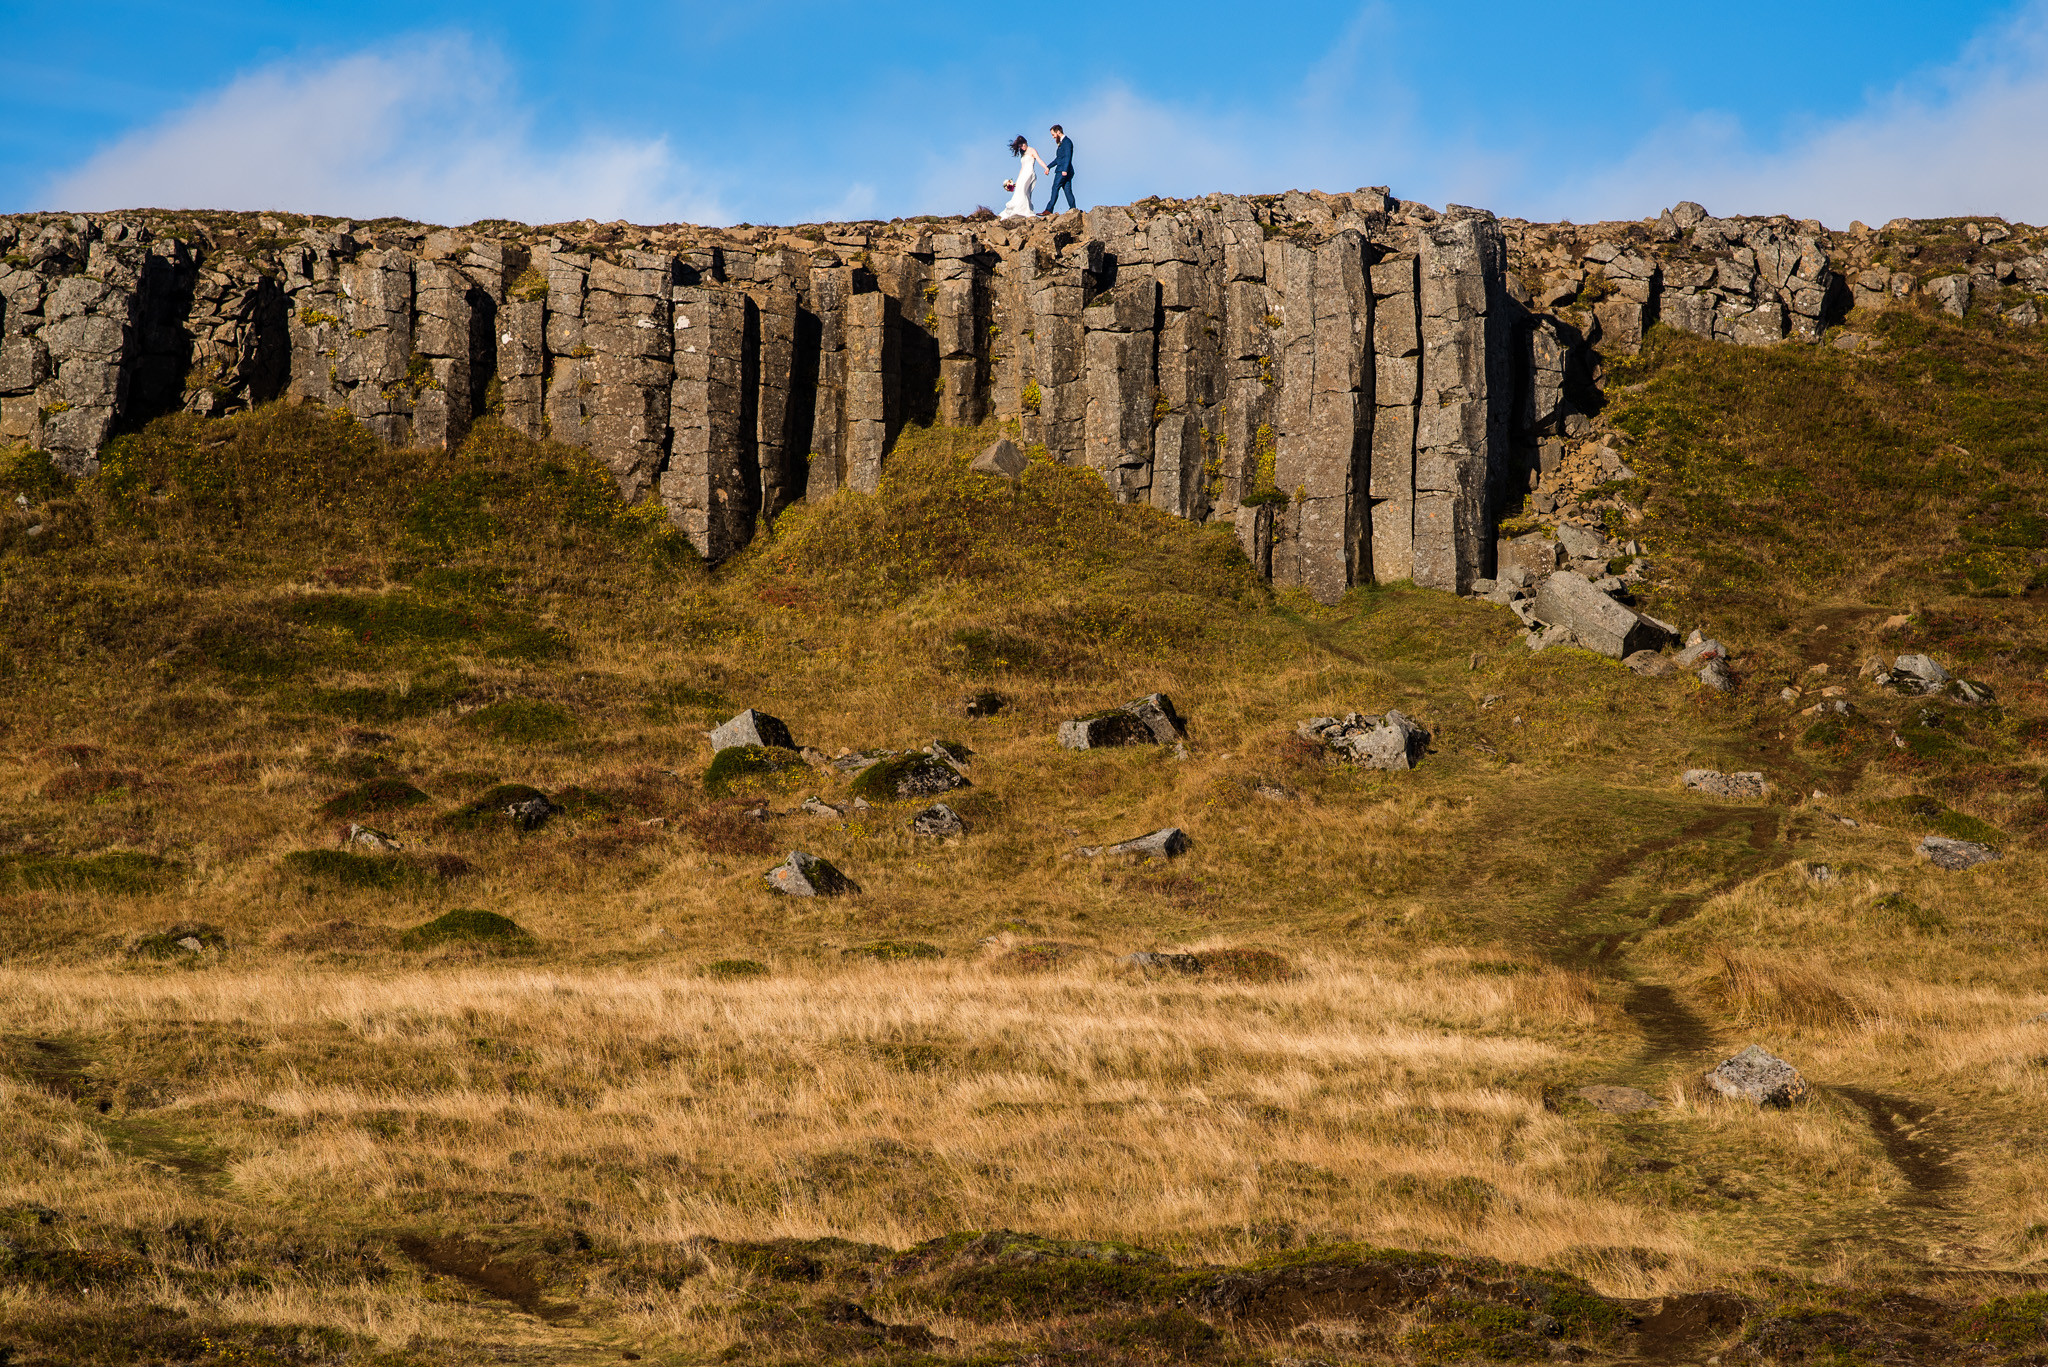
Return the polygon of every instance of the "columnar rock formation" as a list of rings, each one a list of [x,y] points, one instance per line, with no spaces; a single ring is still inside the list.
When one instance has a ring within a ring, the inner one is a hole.
[[[219,214],[32,215],[0,220],[0,444],[30,443],[85,473],[112,432],[179,408],[211,416],[282,397],[345,409],[391,444],[450,447],[487,411],[523,433],[586,447],[608,465],[628,499],[658,499],[709,560],[730,556],[791,502],[875,487],[903,425],[1003,420],[1052,459],[1096,470],[1119,498],[1190,519],[1229,521],[1264,574],[1329,601],[1359,582],[1399,579],[1456,590],[1493,574],[1492,525],[1554,466],[1597,405],[1602,356],[1635,349],[1653,321],[1739,344],[1817,337],[1848,310],[1925,294],[1954,312],[2009,285],[2048,287],[2048,262],[2002,224],[1980,225],[1946,275],[1897,268],[1907,225],[1839,234],[1783,219],[1717,220],[1690,203],[1641,224],[1530,225],[1455,206],[1441,214],[1376,190],[1138,203],[1024,223],[936,220],[775,230],[487,224],[461,230]]]

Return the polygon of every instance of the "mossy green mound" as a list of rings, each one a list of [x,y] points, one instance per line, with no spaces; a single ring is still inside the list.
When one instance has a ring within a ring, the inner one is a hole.
[[[119,851],[75,858],[27,854],[0,857],[0,886],[29,890],[74,890],[116,894],[144,894],[162,890],[183,875],[182,866],[156,856],[138,852]]]
[[[329,799],[319,809],[320,816],[327,819],[350,818],[368,814],[401,810],[427,802],[428,795],[404,780],[392,778],[376,778]]]
[[[725,795],[747,786],[785,786],[788,779],[807,771],[802,758],[797,752],[783,747],[746,745],[728,747],[717,752],[705,773],[703,783],[706,792],[715,795]]]
[[[433,877],[425,867],[401,856],[361,853],[347,850],[317,849],[290,852],[279,863],[285,873],[321,886],[345,889],[400,890],[421,887]]]
[[[524,744],[544,743],[568,739],[576,733],[576,718],[569,710],[556,704],[532,699],[507,699],[481,708],[465,717],[465,724],[497,739]]]
[[[508,783],[495,785],[475,799],[454,811],[441,815],[436,824],[442,829],[452,831],[483,831],[504,828],[513,828],[517,825],[508,809],[538,800],[547,801],[547,794],[525,784]]]
[[[399,939],[400,949],[417,950],[452,944],[472,945],[510,951],[533,947],[533,937],[516,922],[499,914],[477,909],[457,909],[404,932]]]

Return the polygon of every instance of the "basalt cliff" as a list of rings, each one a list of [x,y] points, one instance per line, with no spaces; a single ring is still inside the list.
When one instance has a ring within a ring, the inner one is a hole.
[[[1096,469],[1120,497],[1192,520],[1230,520],[1263,575],[1330,601],[1357,583],[1403,579],[1460,592],[1494,572],[1493,526],[1530,496],[1541,513],[1621,470],[1592,427],[1608,365],[1657,323],[1741,345],[1818,342],[1851,311],[1923,297],[1952,312],[1995,307],[2012,327],[2036,327],[2048,266],[2037,236],[1992,220],[1835,231],[1782,217],[1722,219],[1689,202],[1643,223],[1532,224],[1454,205],[1441,213],[1374,190],[1139,202],[1021,223],[936,218],[781,229],[484,222],[457,229],[272,215],[141,212],[0,217],[0,444],[41,446],[71,473],[89,473],[109,436],[169,411],[218,415],[278,399],[344,408],[397,447],[448,447],[486,412],[527,434],[587,447],[608,465],[628,498],[659,500],[709,561],[730,556],[791,502],[873,487],[904,424],[1008,422],[1051,459]]]

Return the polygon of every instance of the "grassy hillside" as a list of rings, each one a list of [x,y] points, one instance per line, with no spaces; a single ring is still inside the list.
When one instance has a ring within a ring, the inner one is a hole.
[[[1324,607],[1259,586],[1229,534],[1109,502],[1095,476],[1036,463],[1014,487],[965,468],[995,430],[907,432],[879,492],[794,508],[739,561],[709,574],[655,514],[620,506],[587,456],[481,427],[458,453],[384,452],[345,419],[305,409],[159,423],[110,449],[100,478],[72,487],[29,454],[7,459],[0,569],[0,1108],[0,1339],[17,1361],[359,1362],[1362,1361],[1703,1359],[1739,1341],[1765,1360],[2025,1361],[2048,1351],[2036,1281],[2048,1240],[2041,838],[2048,829],[2048,643],[2039,624],[2048,359],[1990,327],[1903,313],[1855,322],[1876,348],[1736,350],[1660,334],[1610,389],[1664,616],[1730,641],[1740,688],[1726,696],[1573,651],[1526,652],[1505,609],[1395,585]],[[831,755],[964,745],[963,836],[914,835],[911,801],[851,808],[853,777]],[[1330,768],[1293,730],[1303,717],[1396,707],[1431,728],[1431,753],[1409,774]],[[1161,690],[1190,718],[1189,750],[1061,751],[1056,723]],[[707,729],[748,705],[785,719],[815,762],[708,784]],[[1714,1097],[1700,1072],[1752,1041],[1793,1060],[1815,1087],[1795,1109],[1758,1112]],[[1883,693],[1857,667],[1913,649],[1992,687],[1983,708]],[[763,873],[796,848],[833,860],[864,892],[802,901],[770,892]],[[1764,769],[1768,802],[1720,803],[1679,789],[1684,768]],[[1171,862],[1113,862],[1079,852],[1174,824],[1195,843]],[[1947,874],[1912,853],[1929,831],[1989,840],[2003,862]],[[1609,1115],[1576,1094],[1589,1083],[1645,1088],[1658,1108]],[[1138,950],[1196,953],[1201,973],[1130,967]],[[1850,719],[1801,715],[1826,686],[1847,689]],[[538,792],[556,811],[529,831],[502,810]],[[344,843],[352,823],[395,838],[395,853]]]

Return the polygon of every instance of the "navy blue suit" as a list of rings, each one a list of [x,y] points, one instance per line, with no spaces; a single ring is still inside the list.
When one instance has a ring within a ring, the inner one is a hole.
[[[1071,136],[1063,136],[1058,145],[1057,151],[1048,168],[1050,183],[1046,213],[1054,211],[1058,194],[1064,188],[1070,210],[1077,207],[1071,185],[1073,175],[1072,160],[1074,142]]]

